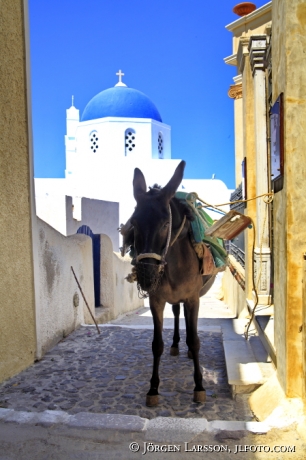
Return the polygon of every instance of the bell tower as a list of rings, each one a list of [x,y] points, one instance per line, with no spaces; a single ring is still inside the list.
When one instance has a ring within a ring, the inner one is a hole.
[[[67,178],[72,175],[74,167],[76,148],[76,132],[80,119],[79,114],[79,110],[75,108],[74,103],[74,96],[72,96],[72,104],[70,108],[66,110],[66,127],[65,144],[66,164],[65,177]]]

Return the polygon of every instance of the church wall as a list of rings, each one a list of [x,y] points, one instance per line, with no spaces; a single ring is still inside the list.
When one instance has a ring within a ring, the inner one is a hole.
[[[152,120],[152,131],[151,135],[152,141],[152,153],[151,157],[155,159],[161,158],[160,153],[158,149],[159,145],[159,134],[160,132],[162,137],[162,141],[163,153],[162,158],[167,159],[171,159],[171,130],[170,126]]]
[[[92,251],[92,243],[90,237],[80,234],[68,237],[63,236],[47,224],[38,218],[37,221],[38,243],[37,249],[39,266],[38,277],[36,288],[38,304],[37,327],[37,357],[40,358],[61,339],[77,328],[83,323],[89,321],[89,314],[71,270],[72,266],[79,281],[88,303],[94,313],[94,297]]]
[[[32,206],[31,181],[33,176],[31,158],[31,144],[27,103],[28,96],[27,79],[27,43],[25,35],[27,28],[27,12],[22,0],[7,0],[1,2],[1,27],[0,32],[1,54],[0,102],[2,109],[0,120],[1,141],[0,148],[0,236],[1,272],[0,287],[0,382],[18,373],[33,363],[35,356],[36,337],[35,330],[35,307],[32,239]]]
[[[109,160],[116,158],[116,161],[125,156],[125,132],[131,127],[135,132],[135,146],[129,155],[139,156],[151,158],[151,123],[149,120],[120,118],[104,118],[102,119],[83,122],[79,125],[77,132],[77,148],[79,160],[84,164],[96,159],[103,158]],[[95,130],[98,132],[98,150],[94,155],[90,139],[90,133]]]

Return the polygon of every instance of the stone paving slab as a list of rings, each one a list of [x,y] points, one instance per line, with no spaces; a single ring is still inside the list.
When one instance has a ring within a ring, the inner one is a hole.
[[[207,400],[205,405],[193,403],[193,363],[187,356],[184,331],[181,331],[181,351],[178,357],[170,356],[169,350],[172,342],[173,330],[164,330],[165,347],[160,366],[160,404],[154,408],[146,408],[145,397],[149,387],[153,361],[151,352],[152,330],[125,328],[114,326],[102,328],[99,336],[93,328],[82,327],[63,340],[49,352],[37,363],[0,386],[0,407],[22,411],[42,412],[47,410],[64,411],[71,415],[81,412],[111,414],[133,415],[152,420],[157,417],[204,418],[208,420],[227,420],[252,421],[252,415],[245,396],[240,396],[235,401],[231,397],[231,391],[227,379],[221,333],[198,331],[201,343],[200,362],[203,368],[204,385],[207,392]]]

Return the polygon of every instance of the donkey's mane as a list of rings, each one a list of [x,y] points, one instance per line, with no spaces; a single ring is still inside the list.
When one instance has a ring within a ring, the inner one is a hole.
[[[194,221],[194,216],[192,211],[186,200],[173,197],[171,201],[176,205],[178,209],[182,214],[182,215],[186,215],[186,219],[190,221]],[[159,194],[159,193],[162,188],[159,184],[155,184],[151,187],[149,187],[149,192],[148,190],[147,195],[151,196],[155,196]]]

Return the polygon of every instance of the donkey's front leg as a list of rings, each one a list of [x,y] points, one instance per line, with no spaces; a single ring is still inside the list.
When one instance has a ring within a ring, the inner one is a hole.
[[[178,345],[180,340],[179,329],[179,323],[180,307],[180,303],[172,305],[172,309],[174,316],[174,329],[173,342],[170,349],[170,355],[175,356],[179,355],[179,347]]]
[[[153,371],[152,376],[150,382],[151,383],[149,392],[147,393],[146,400],[146,405],[150,407],[158,405],[158,389],[160,380],[159,377],[159,368],[160,358],[163,352],[164,344],[162,339],[163,319],[163,313],[165,305],[165,302],[158,302],[156,298],[150,298],[150,308],[152,313],[154,326],[154,333],[152,345],[153,358]]]
[[[194,380],[195,384],[193,401],[195,402],[204,403],[206,398],[206,393],[202,383],[202,373],[200,367],[199,360],[199,356],[200,342],[197,331],[198,314],[199,306],[199,299],[188,300],[184,305],[184,310],[186,321],[186,340],[189,351],[191,353],[194,364]]]

